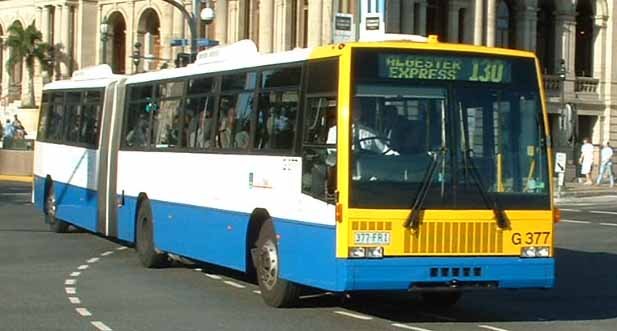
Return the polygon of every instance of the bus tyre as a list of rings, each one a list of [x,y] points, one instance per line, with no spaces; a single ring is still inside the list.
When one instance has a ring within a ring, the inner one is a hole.
[[[257,242],[256,257],[257,262],[255,266],[257,274],[258,283],[260,288],[262,297],[265,303],[273,307],[289,307],[294,305],[297,301],[301,290],[300,286],[291,282],[279,278],[280,274],[280,260],[278,252],[278,245],[274,230],[273,222],[270,220],[265,221],[260,230]]]
[[[426,292],[422,293],[422,299],[426,304],[435,308],[441,308],[443,309],[448,308],[454,305],[458,302],[462,295],[462,291],[436,291],[434,292]]]
[[[166,266],[168,260],[166,254],[157,252],[154,245],[153,234],[153,225],[152,221],[153,219],[151,207],[149,200],[146,199],[141,202],[137,217],[136,228],[136,249],[140,260],[143,266],[147,268],[158,268]]]
[[[57,205],[53,184],[49,183],[46,194],[45,203],[45,220],[47,224],[49,224],[50,231],[57,233],[67,233],[69,226],[69,224],[61,220],[56,217]]]

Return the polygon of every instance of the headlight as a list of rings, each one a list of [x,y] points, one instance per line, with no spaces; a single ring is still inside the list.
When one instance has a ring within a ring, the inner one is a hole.
[[[537,247],[536,250],[536,257],[549,257],[550,253],[550,247]]]
[[[536,247],[523,247],[521,250],[521,257],[532,258],[532,257],[536,257]]]
[[[382,258],[383,256],[383,248],[381,247],[368,247],[366,250],[366,257],[369,258]]]
[[[349,256],[352,258],[364,258],[365,256],[365,248],[363,247],[351,247],[349,250]]]
[[[378,247],[350,247],[349,250],[349,257],[352,258],[382,258],[383,256],[384,248],[380,246]]]
[[[528,258],[545,257],[549,257],[550,255],[550,247],[544,246],[532,246],[528,247],[522,247],[521,250],[521,257]]]

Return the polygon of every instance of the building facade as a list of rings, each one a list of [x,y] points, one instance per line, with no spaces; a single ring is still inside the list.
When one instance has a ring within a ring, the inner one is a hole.
[[[201,24],[199,35],[225,44],[244,39],[253,39],[261,52],[276,52],[301,47],[311,47],[331,43],[333,36],[333,14],[337,12],[378,16],[381,22],[380,32],[424,35],[435,34],[443,41],[530,50],[537,53],[544,75],[544,85],[548,101],[554,146],[574,157],[577,142],[589,136],[594,144],[617,139],[617,61],[611,53],[617,46],[614,36],[617,25],[615,0],[283,0],[205,0],[199,5],[213,7],[216,16],[212,24]],[[188,51],[187,46],[171,46],[191,37],[187,22],[179,10],[162,0],[0,0],[0,39],[5,40],[8,27],[16,22],[24,27],[34,22],[43,35],[43,40],[54,46],[52,72],[41,72],[40,67],[35,70],[35,95],[39,96],[44,81],[68,78],[75,69],[108,62],[116,73],[129,74],[173,66],[177,54]],[[23,65],[7,68],[6,61],[12,51],[0,43],[0,108],[12,105],[26,93],[28,74]],[[176,0],[192,11],[193,0]],[[139,52],[140,61],[134,62],[133,53]],[[363,32],[362,24],[358,30],[361,36]]]

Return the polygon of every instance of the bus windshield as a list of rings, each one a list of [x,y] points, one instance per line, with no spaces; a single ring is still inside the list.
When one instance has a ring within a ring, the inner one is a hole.
[[[351,113],[350,206],[356,208],[410,208],[423,183],[430,183],[423,208],[429,209],[490,209],[482,195],[487,194],[505,209],[550,209],[547,154],[541,103],[534,62],[532,59],[438,53],[430,55],[418,52],[356,50],[354,60],[354,78]]]

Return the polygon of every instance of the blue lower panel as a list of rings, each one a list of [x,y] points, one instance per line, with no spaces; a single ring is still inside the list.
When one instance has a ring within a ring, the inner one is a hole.
[[[159,249],[203,261],[239,270],[246,270],[246,251],[245,247],[249,216],[246,214],[157,201],[151,201],[153,212],[155,233],[154,238],[155,244]]]
[[[53,182],[57,208],[56,214],[59,219],[90,231],[96,232],[97,223],[98,193],[95,191],[60,182]],[[45,190],[45,179],[40,177],[35,177],[35,205],[42,210],[44,208]]]
[[[442,283],[454,280],[472,282],[495,282],[500,288],[548,288],[554,286],[554,259],[522,259],[514,257],[450,257],[442,258],[420,257],[395,257],[371,260],[367,259],[336,259],[335,254],[336,231],[334,226],[324,226],[274,218],[274,228],[279,237],[280,267],[281,277],[301,284],[332,291],[375,290],[407,290],[417,283]],[[151,200],[154,219],[154,239],[156,247],[164,251],[242,271],[246,270],[247,256],[246,244],[249,214],[240,213]],[[136,198],[125,198],[125,204],[119,211],[119,238],[133,242]],[[447,269],[450,274],[444,277],[440,276],[443,269]],[[451,273],[458,268],[460,275],[454,278]],[[439,271],[438,275],[430,274],[436,267]],[[470,271],[470,275],[462,275],[465,269]],[[479,275],[474,275],[475,270],[479,270]]]

